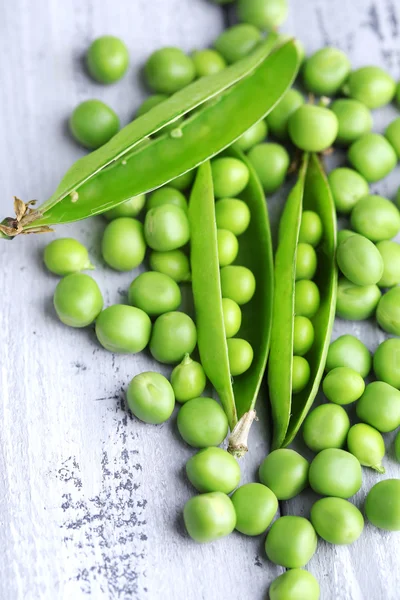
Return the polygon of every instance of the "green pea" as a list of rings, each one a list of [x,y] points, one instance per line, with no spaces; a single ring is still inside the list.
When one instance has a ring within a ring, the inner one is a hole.
[[[293,356],[292,363],[292,393],[295,394],[300,392],[307,386],[310,376],[310,367],[308,361],[304,357],[300,356]]]
[[[184,508],[184,522],[188,533],[193,540],[199,543],[208,543],[229,535],[234,530],[236,522],[236,514],[231,500],[227,495],[220,492],[212,492],[196,496],[187,501]]]
[[[173,204],[163,204],[149,210],[146,215],[144,226],[144,233],[147,244],[154,250],[165,252],[177,249],[183,246],[189,241],[190,233],[189,222],[185,211]]]
[[[397,461],[400,462],[400,432],[398,432],[395,439],[395,456]]]
[[[336,143],[346,146],[357,140],[363,135],[371,131],[373,123],[371,112],[365,105],[357,100],[349,99],[337,99],[329,107],[336,115],[338,119],[338,131]]]
[[[178,413],[177,424],[179,432],[186,443],[197,448],[205,448],[211,446],[219,446],[225,438],[228,432],[228,422],[225,413],[221,407],[213,398],[201,397],[192,399],[182,405]]]
[[[222,267],[229,265],[236,259],[238,252],[239,248],[239,244],[237,238],[231,231],[223,229],[217,229],[217,235],[218,253],[219,265]]]
[[[240,199],[230,198],[224,198],[217,201],[215,205],[216,219],[216,223],[218,228],[229,230],[237,236],[241,235],[248,228],[251,217],[250,211],[246,203]]]
[[[193,61],[197,77],[202,77],[212,75],[220,72],[226,68],[226,61],[220,53],[212,49],[204,49],[202,50],[194,51],[191,56]]]
[[[336,115],[330,110],[323,107],[312,105],[303,105],[290,115],[288,122],[288,130],[290,138],[295,145],[302,150],[312,152],[321,152],[331,146],[336,138],[338,130],[338,121]]]
[[[376,66],[366,66],[353,71],[350,75],[343,89],[345,94],[361,102],[371,109],[378,108],[387,104],[393,99],[396,89],[396,84],[392,77],[381,68]]]
[[[168,183],[169,186],[179,190],[183,191],[189,188],[193,181],[195,176],[196,170],[190,170],[174,179]]]
[[[101,311],[103,306],[103,300],[101,292],[95,280],[86,274],[78,273],[73,273],[65,277],[57,284],[54,295],[54,307],[59,318],[64,324],[72,327],[81,328],[91,324],[97,317]]]
[[[379,431],[385,433],[393,430],[400,426],[400,391],[387,383],[379,381],[375,381],[367,385],[363,395],[361,397],[356,406],[357,415],[360,420],[370,425]]]
[[[295,451],[291,449],[282,448],[273,451],[267,456],[261,464],[259,471],[260,481],[274,492],[278,500],[288,500],[296,496],[304,490],[308,484],[308,478],[309,464],[307,460]]]
[[[215,198],[233,197],[241,193],[247,185],[249,178],[249,171],[246,165],[241,161],[235,158],[227,157],[213,159],[211,164]]]
[[[310,319],[318,312],[320,304],[320,292],[314,281],[307,280],[296,281],[295,288],[295,315],[304,316]]]
[[[400,479],[389,479],[379,482],[373,486],[366,497],[365,506],[365,512],[368,519],[374,526],[384,530],[393,531],[400,531]]]
[[[274,563],[285,567],[289,569],[299,568],[305,566],[315,553],[317,546],[317,535],[310,521],[302,517],[296,516],[284,516],[277,519],[272,525],[267,535],[265,546],[266,553],[269,559]]]
[[[353,544],[360,536],[364,527],[364,520],[362,514],[358,508],[345,499],[339,498],[323,498],[314,503],[311,509],[310,518],[313,525],[318,535],[326,541],[333,544],[344,545]]]
[[[164,101],[169,97],[165,94],[154,94],[147,97],[143,102],[138,109],[136,113],[136,117],[139,117],[145,114],[150,110]]]
[[[399,82],[396,87],[395,98],[396,103],[399,104],[400,104],[400,82]]]
[[[290,158],[288,152],[282,145],[274,143],[263,143],[255,146],[249,151],[248,156],[249,160],[253,166],[258,176],[266,194],[272,194],[283,184],[290,164]]]
[[[349,75],[351,68],[351,64],[345,53],[336,48],[330,47],[326,47],[317,51],[306,60],[303,69],[303,79],[305,87],[308,91],[320,96],[332,96],[337,94]]]
[[[175,281],[165,274],[149,271],[140,274],[131,284],[128,291],[128,296],[129,304],[142,310],[151,317],[158,316],[164,313],[176,310],[181,303],[181,292],[179,287]]]
[[[181,363],[174,368],[171,374],[171,382],[175,395],[176,400],[181,403],[184,403],[196,397],[200,397],[204,390],[206,385],[206,376],[203,368],[201,364],[191,359],[188,353],[186,354]],[[199,490],[202,491],[214,491],[212,490]]]
[[[400,336],[400,287],[394,287],[384,294],[379,301],[376,314],[377,321],[381,328],[388,333],[395,335]]]
[[[118,353],[137,353],[143,350],[147,345],[150,339],[151,329],[152,325],[149,316],[142,310],[138,308],[130,306],[117,304],[107,308],[101,312],[96,321],[96,333],[98,340],[103,347],[111,352]]]
[[[241,310],[238,304],[234,301],[229,298],[222,298],[222,305],[224,324],[225,332],[225,336],[228,338],[235,336],[238,332],[241,326],[242,318]]]
[[[294,319],[293,350],[293,354],[300,356],[305,355],[309,351],[313,344],[314,340],[314,328],[311,322],[307,317],[301,316],[295,316]]]
[[[143,233],[143,225],[135,219],[124,217],[120,217],[110,222],[106,227],[103,235],[101,248],[103,258],[109,266],[118,271],[128,271],[133,269],[140,265],[144,259],[146,251],[146,245]]]
[[[352,169],[341,167],[331,171],[328,176],[328,180],[337,211],[346,214],[350,213],[353,208],[360,199],[369,193],[369,188],[368,183],[364,177]]]
[[[265,120],[261,120],[256,123],[247,130],[235,143],[238,148],[243,151],[246,152],[258,144],[259,144],[267,137],[268,129],[267,124]]]
[[[88,50],[87,57],[87,64],[90,75],[96,80],[102,83],[108,84],[116,82],[123,77],[127,70],[129,63],[129,57],[128,50],[123,41],[116,37],[108,35],[103,35],[92,42]]]
[[[309,244],[303,243],[299,243],[297,247],[296,264],[296,280],[307,279],[312,279],[315,274],[317,266],[317,258],[316,253],[313,247]]]
[[[362,423],[357,423],[350,428],[347,438],[347,443],[348,449],[359,461],[361,465],[369,467],[381,473],[385,472],[384,467],[380,464],[385,454],[385,447],[383,438],[380,432],[369,425]]]
[[[292,569],[283,573],[272,582],[269,591],[269,596],[270,600],[299,600],[303,599],[312,600],[319,600],[320,596],[320,588],[318,582],[310,572],[300,569]]]
[[[309,473],[309,480],[311,488],[320,495],[337,497],[346,499],[358,492],[361,487],[362,481],[362,475],[361,466],[358,460],[350,453],[341,449],[335,448],[329,448],[323,450],[317,454],[311,463]]]
[[[378,284],[381,287],[392,287],[400,283],[400,245],[396,242],[384,240],[380,242],[376,245],[382,257],[384,266],[383,274]]]
[[[246,340],[238,338],[229,338],[227,341],[229,364],[231,376],[239,376],[248,370],[252,364],[254,353],[251,345]]]
[[[363,378],[367,377],[371,369],[372,361],[370,352],[362,342],[352,335],[346,334],[341,336],[331,343],[328,350],[326,365],[326,369],[328,372],[338,367],[348,367],[359,373]]]
[[[345,444],[348,432],[350,428],[350,420],[345,410],[340,406],[336,404],[322,404],[311,411],[305,419],[303,427],[303,438],[305,443],[313,452],[317,453],[328,448],[342,448]]]
[[[257,483],[248,483],[238,488],[231,497],[235,509],[237,520],[236,525],[236,529],[240,532],[246,535],[253,536],[259,535],[265,531],[273,520],[278,508],[278,501],[274,493],[267,486]]]
[[[239,19],[245,23],[249,23],[262,30],[273,31],[281,25],[286,20],[288,12],[288,5],[287,0],[268,0],[267,2],[264,0],[238,0],[238,7],[237,7]]]
[[[365,384],[364,380],[360,374],[352,368],[339,366],[334,368],[328,372],[323,381],[323,391],[328,400],[338,405],[347,405],[359,399],[365,390]]]
[[[256,286],[256,282],[253,273],[246,267],[228,265],[230,266],[223,267],[220,272],[221,278],[221,284],[222,296],[235,301],[239,305],[247,304],[252,298],[255,292]]]
[[[400,215],[399,211],[393,203],[385,198],[378,195],[368,195],[360,199],[352,211],[351,216],[351,224],[354,230],[363,235],[372,241],[376,242],[393,238],[400,232]]]
[[[318,246],[322,238],[323,232],[323,228],[321,219],[317,213],[311,210],[307,210],[302,213],[300,229],[299,234],[299,242],[309,244],[314,247]]]
[[[355,234],[342,241],[337,249],[337,262],[340,269],[347,279],[357,285],[364,286],[378,283],[382,276],[383,272],[383,260],[376,246],[367,238],[359,234]]]
[[[150,267],[153,270],[167,275],[177,282],[189,281],[191,277],[189,261],[188,257],[180,250],[174,250],[167,252],[158,252],[154,251],[150,253],[149,261]]]
[[[89,258],[87,249],[79,242],[72,238],[59,238],[49,243],[46,247],[44,253],[44,263],[48,270],[55,274],[63,276],[84,270],[91,270],[95,268],[91,263]]]
[[[174,409],[175,401],[173,390],[168,380],[161,374],[154,372],[144,372],[135,376],[131,381],[127,389],[127,401],[129,409],[137,418],[146,423],[151,424],[159,424],[164,422],[169,419]]]
[[[209,447],[201,450],[191,457],[186,464],[186,473],[191,484],[201,493],[212,492],[221,492],[227,494],[231,493],[239,484],[241,476],[240,466],[235,458],[225,450],[215,447]]]
[[[390,143],[394,149],[396,153],[398,158],[400,158],[400,118],[396,118],[389,124],[385,131],[385,136]]]
[[[136,196],[103,213],[103,216],[109,221],[122,217],[136,217],[140,213],[144,206],[146,201],[146,197],[144,193],[140,195]]]
[[[352,320],[364,320],[374,315],[377,306],[381,296],[381,292],[378,286],[374,284],[365,286],[356,285],[349,281],[345,277],[340,277],[338,284],[336,310],[336,315],[343,319]]]
[[[255,26],[248,24],[237,24],[223,31],[217,38],[214,43],[215,48],[224,58],[228,64],[234,63],[248,55],[260,42],[262,38],[261,33]]]
[[[288,122],[289,118],[300,106],[304,104],[304,99],[301,93],[294,89],[289,89],[283,96],[278,103],[266,117],[266,121],[270,131],[274,136],[281,140],[287,140],[288,136]]]
[[[351,230],[347,229],[342,229],[337,232],[337,245],[338,245],[343,241],[349,237],[351,237],[355,232]]]
[[[181,191],[171,187],[165,186],[158,189],[151,194],[148,201],[147,208],[149,210],[164,205],[168,205],[172,204],[179,207],[185,212],[187,212],[188,208],[187,200]]]
[[[161,363],[172,364],[181,362],[186,354],[191,354],[196,346],[197,338],[197,334],[196,327],[192,319],[184,313],[175,311],[160,315],[155,321],[150,342],[150,351],[153,357]]]
[[[393,170],[397,163],[397,156],[392,146],[382,135],[375,133],[367,133],[351,144],[348,153],[348,159],[354,168],[369,182],[375,182],[385,177]]]
[[[373,368],[377,379],[386,383],[400,390],[400,339],[392,338],[384,341],[380,344],[375,352],[373,359]]]
[[[195,77],[196,73],[194,64],[191,58],[186,55],[181,49],[174,47],[166,47],[155,51],[151,54],[146,63],[144,69],[144,73],[146,81],[149,87],[157,93],[172,94],[191,83]]]
[[[71,115],[69,122],[69,128],[74,138],[83,146],[90,149],[95,149],[101,146],[110,140],[118,131],[120,127],[119,119],[115,112],[108,106],[99,100],[86,100],[76,107]]]

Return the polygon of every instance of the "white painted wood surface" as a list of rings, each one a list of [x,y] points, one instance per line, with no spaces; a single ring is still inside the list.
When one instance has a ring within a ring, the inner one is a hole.
[[[92,599],[185,600],[264,599],[269,583],[282,570],[266,561],[262,537],[252,539],[236,534],[213,545],[198,546],[185,537],[180,509],[192,493],[182,473],[191,451],[176,435],[175,420],[158,427],[145,426],[125,413],[122,390],[137,372],[157,366],[146,356],[113,356],[98,346],[93,331],[72,330],[57,322],[52,306],[52,295],[57,279],[44,271],[41,261],[43,246],[54,236],[72,235],[88,245],[97,269],[94,275],[103,290],[106,304],[121,301],[134,274],[119,274],[103,267],[98,244],[105,225],[101,218],[57,229],[53,236],[29,236],[0,244],[0,395],[0,548],[0,600],[73,600]],[[0,215],[10,214],[14,194],[25,200],[50,196],[67,167],[83,153],[66,134],[66,119],[77,102],[93,97],[101,98],[117,110],[124,124],[130,120],[145,93],[137,74],[148,54],[159,46],[176,44],[188,50],[209,45],[225,24],[223,10],[202,0],[72,0],[63,3],[56,0],[4,0],[0,4]],[[399,0],[306,0],[291,0],[291,13],[285,28],[303,39],[308,53],[327,43],[346,49],[355,66],[369,63],[384,64],[398,79],[400,59],[399,33],[400,7]],[[351,547],[330,547],[322,542],[309,567],[321,582],[322,600],[397,600],[400,595],[400,535],[384,533],[367,526],[363,537]],[[105,32],[121,36],[129,46],[133,63],[124,81],[105,88],[89,80],[82,66],[82,55],[92,39]],[[243,461],[244,482],[254,480],[257,467],[267,451],[265,397],[258,402],[259,422],[253,426],[250,454]],[[384,337],[374,324],[336,323],[335,336],[345,331],[356,333],[373,349]],[[312,494],[283,505],[282,512],[308,515]],[[373,188],[392,197],[400,179],[398,172]],[[364,485],[355,502],[361,506],[366,492],[380,477],[364,468]],[[393,457],[392,436],[388,436],[387,476],[400,476],[400,470]],[[269,201],[274,228],[282,205],[282,195]],[[392,112],[388,110],[376,114],[376,127],[379,131]]]

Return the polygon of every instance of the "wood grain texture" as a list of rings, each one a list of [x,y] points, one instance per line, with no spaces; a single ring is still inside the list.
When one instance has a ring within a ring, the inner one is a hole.
[[[71,235],[87,244],[97,268],[94,274],[103,291],[106,304],[125,300],[128,285],[136,273],[118,274],[104,267],[98,249],[105,222],[100,218],[57,229],[53,236],[30,236],[1,244],[0,261],[0,391],[0,545],[4,553],[0,566],[0,599],[5,600],[129,599],[204,600],[265,599],[268,585],[281,570],[266,561],[262,538],[249,539],[236,533],[214,545],[197,546],[185,536],[181,518],[182,505],[193,494],[182,473],[185,462],[192,453],[178,438],[174,420],[161,426],[147,427],[125,413],[123,391],[136,372],[157,367],[148,356],[113,356],[98,346],[92,330],[71,330],[57,321],[51,304],[57,279],[44,271],[41,261],[43,246],[54,236]],[[53,0],[1,2],[0,41],[0,164],[0,215],[10,213],[12,196],[43,199],[50,196],[67,167],[83,153],[66,134],[66,120],[76,103],[91,97],[99,97],[116,109],[124,124],[130,120],[145,93],[137,74],[149,52],[162,45],[178,45],[188,50],[210,44],[224,25],[223,10],[202,0],[72,0],[63,3]],[[394,1],[291,0],[291,13],[285,29],[301,37],[309,53],[327,43],[346,49],[355,66],[370,63],[383,64],[398,79],[400,59],[399,40],[400,5]],[[360,540],[351,547],[330,547],[322,542],[309,567],[321,582],[322,600],[397,600],[400,586],[400,537],[368,527]],[[82,65],[82,55],[93,37],[112,32],[127,41],[133,62],[125,80],[108,88],[89,80]],[[255,480],[257,466],[268,451],[264,400],[258,402],[259,421],[252,427],[252,450],[242,463],[245,481]],[[373,350],[384,337],[373,323],[353,324],[336,321],[335,337],[346,330],[360,336]],[[282,506],[283,513],[308,515],[312,493]],[[372,188],[392,198],[400,179],[397,172]],[[268,201],[275,232],[284,197],[283,192]],[[390,452],[385,462],[388,476],[400,476],[400,471],[393,458],[392,435],[387,437]],[[380,478],[364,468],[364,485],[355,502],[361,505],[367,489]],[[395,113],[392,108],[374,114],[377,131]]]

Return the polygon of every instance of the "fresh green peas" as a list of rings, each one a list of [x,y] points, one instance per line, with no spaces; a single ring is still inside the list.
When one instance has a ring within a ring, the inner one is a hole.
[[[238,0],[238,18],[245,23],[249,23],[262,30],[271,31],[275,30],[278,27],[286,20],[288,12],[288,5],[287,0]]]
[[[149,210],[146,215],[144,227],[145,238],[148,245],[154,250],[164,252],[174,250],[183,246],[189,241],[190,233],[189,222],[185,211],[173,204],[163,204]]]
[[[368,183],[365,178],[356,171],[345,167],[341,167],[331,171],[328,176],[328,180],[332,193],[336,208],[338,212],[346,214],[350,213],[353,208],[361,198],[367,195],[369,191]]]
[[[229,338],[227,341],[229,364],[231,376],[239,376],[248,370],[252,364],[254,353],[251,345],[246,340],[238,338]]]
[[[361,487],[362,481],[362,475],[361,466],[357,458],[348,452],[337,448],[329,448],[323,450],[317,454],[310,465],[309,478],[310,485],[313,490],[320,495],[337,497],[346,499],[358,492]]]
[[[274,143],[263,143],[255,146],[248,152],[248,158],[255,170],[266,194],[272,194],[283,184],[290,162],[290,158],[288,152],[282,145]]]
[[[161,363],[172,364],[181,362],[186,354],[191,354],[196,345],[197,339],[197,334],[196,327],[192,319],[184,313],[175,311],[163,314],[157,318],[154,324],[150,344],[150,351],[153,357]]]
[[[378,195],[367,195],[359,200],[353,209],[351,215],[351,224],[353,229],[362,235],[375,242],[391,239],[399,233],[400,229],[400,215],[399,211],[393,203],[385,198]]]
[[[136,196],[103,213],[103,216],[109,221],[113,220],[120,217],[136,217],[140,213],[144,206],[146,201],[146,197],[144,193],[140,195]]]
[[[378,243],[377,247],[382,257],[384,266],[383,274],[378,284],[381,287],[392,287],[400,283],[400,245],[396,242],[384,240]]]
[[[222,267],[229,265],[236,259],[238,252],[239,248],[239,244],[237,239],[235,235],[230,231],[225,229],[217,229],[217,235],[218,253],[219,265]]]
[[[385,447],[383,438],[380,432],[369,425],[362,423],[357,423],[350,428],[347,438],[347,443],[348,449],[359,461],[361,465],[369,467],[381,473],[385,472],[384,467],[380,464],[385,454]]]
[[[167,205],[172,204],[179,207],[186,212],[188,208],[187,201],[183,193],[176,189],[168,186],[165,186],[158,189],[151,194],[148,201],[147,206],[148,210],[155,208],[162,205]]]
[[[126,217],[120,217],[110,222],[106,227],[103,236],[101,248],[103,258],[108,265],[114,269],[120,271],[128,271],[133,269],[140,265],[144,259],[146,251],[146,245],[143,233],[143,225],[135,219]]]
[[[351,237],[355,232],[351,230],[347,229],[342,229],[337,232],[337,245],[338,245],[343,241],[349,237]]]
[[[80,273],[73,273],[65,277],[57,284],[54,295],[54,307],[59,318],[64,324],[72,327],[81,328],[91,324],[101,312],[103,305],[103,300],[101,292],[96,282],[90,276]]]
[[[231,493],[239,484],[241,476],[240,466],[235,458],[225,450],[215,447],[209,447],[201,450],[191,457],[186,464],[186,472],[189,480],[196,489],[201,493],[212,492],[221,492],[227,494]]]
[[[153,52],[146,62],[144,69],[144,73],[147,84],[154,91],[158,93],[172,94],[186,86],[192,82],[196,74],[193,60],[184,53],[181,49],[174,47],[165,47]]]
[[[226,62],[222,55],[215,50],[211,49],[204,49],[202,50],[194,51],[191,56],[193,61],[197,77],[202,77],[212,75],[218,73],[223,70],[226,66]]]
[[[320,304],[320,292],[315,282],[307,280],[296,281],[295,288],[295,314],[297,315],[304,316],[310,319],[318,312]]]
[[[368,519],[374,526],[384,530],[393,531],[400,531],[400,479],[388,479],[381,481],[374,485],[367,495],[365,503],[365,512]]]
[[[337,99],[329,107],[336,115],[338,119],[338,131],[336,143],[346,146],[357,140],[363,135],[371,131],[373,122],[370,110],[363,104],[357,100],[349,99]]]
[[[261,120],[256,123],[249,128],[235,143],[238,148],[244,152],[246,152],[258,144],[259,144],[267,137],[268,129],[267,124],[265,120]]]
[[[367,238],[359,234],[355,234],[342,241],[337,249],[337,262],[340,269],[347,279],[356,285],[364,286],[378,283],[382,276],[383,272],[383,260],[376,246]]]
[[[230,198],[224,198],[217,201],[215,205],[216,219],[217,227],[223,229],[229,230],[237,236],[241,235],[247,228],[250,222],[251,216],[250,211],[246,203],[240,199]]]
[[[171,382],[175,395],[176,400],[181,403],[184,403],[196,397],[200,397],[204,390],[206,385],[206,376],[202,365],[196,361],[192,360],[188,354],[186,354],[181,363],[174,368],[171,374]],[[217,491],[215,490],[199,490],[202,491]]]
[[[152,325],[149,316],[142,310],[138,308],[130,306],[117,304],[107,308],[101,312],[96,321],[96,334],[99,341],[103,347],[111,352],[118,353],[137,353],[143,350],[147,345],[150,339],[151,329]]]
[[[138,109],[136,113],[136,117],[139,117],[145,114],[150,110],[164,101],[169,97],[165,94],[154,94],[147,97],[143,102]]]
[[[347,545],[356,541],[360,536],[364,527],[364,520],[362,514],[358,508],[345,499],[339,498],[323,498],[314,503],[311,509],[310,519],[318,535],[327,542],[340,545]]]
[[[395,451],[395,456],[397,461],[400,462],[400,432],[398,432],[395,439],[395,443],[394,447]]]
[[[353,320],[366,320],[374,314],[381,296],[381,292],[378,286],[374,284],[363,286],[356,285],[343,277],[339,279],[338,285],[336,309],[336,315],[344,319]]]
[[[346,334],[341,336],[331,343],[329,347],[326,364],[326,369],[328,372],[338,367],[347,367],[352,369],[359,373],[364,379],[368,375],[371,369],[372,361],[370,352],[362,342],[352,335]]]
[[[186,443],[197,448],[205,448],[211,446],[219,446],[225,438],[228,432],[228,422],[225,413],[221,407],[213,398],[201,397],[192,399],[182,405],[178,413],[177,423],[179,432]]]
[[[228,338],[235,336],[238,332],[241,326],[242,318],[241,310],[238,304],[234,301],[229,298],[222,298],[222,305],[224,324],[225,332],[225,336]]]
[[[239,305],[245,304],[251,300],[255,292],[256,286],[256,282],[253,274],[247,267],[239,266],[230,266],[223,267],[220,272],[222,296],[235,301]]]
[[[384,294],[379,301],[376,314],[377,321],[381,328],[388,333],[395,335],[400,336],[400,287],[394,287]]]
[[[83,146],[90,149],[95,149],[101,146],[110,140],[118,131],[120,127],[119,119],[115,112],[108,106],[99,100],[94,99],[85,101],[78,105],[74,110],[70,118],[69,123],[70,130],[74,138]]]
[[[278,501],[274,493],[267,487],[259,483],[248,483],[238,488],[231,497],[235,510],[237,518],[236,529],[245,535],[254,536],[261,534],[268,528],[278,509]]]
[[[196,170],[190,170],[174,179],[168,183],[169,186],[179,190],[183,191],[189,188],[193,181],[195,176]]]
[[[159,316],[164,313],[176,310],[181,303],[181,292],[179,287],[175,281],[165,274],[151,271],[140,274],[131,284],[128,291],[128,296],[129,304],[141,309],[151,317]]]
[[[154,372],[144,372],[135,376],[131,381],[127,390],[127,400],[128,406],[132,413],[139,419],[148,424],[159,424],[164,422],[169,419],[174,409],[175,401],[173,390],[168,380],[161,374]]]
[[[313,247],[309,244],[300,242],[297,247],[296,264],[296,280],[307,279],[312,279],[315,274],[317,266],[317,258],[316,253]]]
[[[309,464],[307,460],[295,451],[291,449],[282,448],[273,451],[263,461],[259,469],[259,473],[260,481],[274,492],[278,500],[288,500],[296,496],[308,486],[308,478]]]
[[[392,77],[381,68],[374,66],[366,66],[353,71],[350,75],[343,89],[344,93],[352,98],[357,99],[371,109],[378,108],[387,104],[393,99],[396,89],[396,84]]]
[[[388,126],[385,131],[385,136],[390,143],[394,149],[396,153],[398,158],[400,158],[400,118],[397,118],[391,122]]]
[[[359,399],[365,390],[365,382],[361,375],[353,369],[348,367],[336,367],[328,372],[323,381],[323,391],[328,400],[338,405],[347,405]]]
[[[292,569],[283,573],[272,582],[269,591],[269,596],[270,600],[299,600],[303,599],[312,600],[319,600],[320,596],[320,587],[317,580],[315,578],[310,572],[302,569]]]
[[[285,567],[289,569],[299,568],[305,566],[315,553],[317,546],[317,535],[310,521],[302,517],[296,516],[284,516],[277,519],[272,525],[267,535],[265,546],[266,553],[269,559],[274,563]]]
[[[309,351],[313,344],[314,340],[314,328],[311,322],[307,317],[301,316],[295,316],[294,319],[293,350],[293,355],[303,356]]]
[[[348,158],[353,167],[369,182],[375,182],[385,177],[393,170],[397,163],[397,157],[395,151],[386,138],[379,134],[373,133],[367,133],[351,144],[348,153]]]
[[[91,270],[95,268],[90,262],[87,249],[79,242],[72,238],[59,238],[49,243],[46,247],[44,253],[44,263],[48,270],[55,274],[63,276],[84,270]]]
[[[348,432],[350,428],[350,420],[345,410],[340,406],[336,404],[322,404],[311,411],[305,419],[303,429],[303,438],[305,443],[313,452],[317,453],[328,448],[342,448],[345,444]]]
[[[345,53],[336,48],[330,47],[326,47],[317,51],[306,60],[303,69],[303,79],[305,87],[308,91],[320,96],[332,96],[338,93],[350,73],[351,67],[350,62]]]
[[[381,343],[375,352],[373,359],[373,368],[377,379],[381,381],[385,382],[398,389],[400,389],[400,339],[394,338],[390,338]]]
[[[266,121],[270,131],[275,137],[281,140],[286,140],[288,137],[288,122],[289,118],[300,106],[304,104],[304,99],[301,93],[294,89],[289,89],[280,100],[270,113],[266,116]]]
[[[215,198],[233,197],[241,193],[248,183],[249,177],[249,172],[247,166],[241,161],[235,158],[228,157],[224,157],[214,159],[211,164]]]
[[[356,406],[357,415],[360,420],[370,425],[379,431],[385,433],[393,430],[400,426],[400,391],[387,383],[379,381],[375,381],[367,385],[363,395],[361,397]]]
[[[223,56],[227,63],[232,64],[245,57],[258,45],[262,38],[261,33],[255,26],[248,24],[237,24],[223,31],[217,38],[214,43],[215,49]]]
[[[290,138],[295,145],[302,150],[312,152],[321,152],[331,146],[336,138],[338,130],[338,120],[335,114],[330,110],[323,107],[311,105],[303,105],[290,115],[288,122],[288,130]]]
[[[236,522],[236,514],[231,500],[227,495],[220,492],[212,492],[196,496],[187,501],[184,508],[184,522],[188,533],[193,540],[199,543],[208,543],[229,535],[234,530]]]
[[[300,392],[307,386],[310,376],[310,367],[308,361],[304,357],[300,356],[293,356],[292,363],[292,393],[295,394]]]
[[[166,252],[160,252],[154,251],[150,253],[149,261],[150,267],[153,270],[167,275],[177,282],[189,281],[191,277],[189,259],[181,250],[173,250]]]
[[[123,41],[116,37],[108,35],[103,35],[92,42],[88,50],[87,57],[87,64],[90,75],[96,80],[102,83],[108,84],[116,82],[123,77],[127,70],[129,63],[129,57],[128,50]]]
[[[318,214],[314,211],[306,210],[302,214],[300,229],[299,234],[299,242],[309,244],[314,247],[318,246],[321,240],[323,233],[323,228],[321,219]]]

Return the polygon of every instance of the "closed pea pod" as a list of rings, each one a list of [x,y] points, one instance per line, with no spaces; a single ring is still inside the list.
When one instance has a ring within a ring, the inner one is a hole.
[[[357,404],[356,409],[358,418],[381,432],[385,433],[396,429],[400,424],[400,391],[387,383],[379,381],[375,381],[367,385],[363,394]]]
[[[351,224],[353,229],[362,235],[375,242],[391,239],[399,233],[400,229],[400,213],[394,204],[385,198],[377,195],[369,195],[362,198],[358,201],[351,214]]]
[[[382,276],[378,283],[379,287],[392,287],[400,283],[400,245],[395,242],[385,240],[377,243],[377,247],[382,257],[384,267]]]
[[[176,400],[181,403],[187,402],[187,401],[200,396],[203,392],[206,385],[206,378],[203,367],[196,361],[192,360],[187,353],[181,363],[174,368],[171,374],[171,382],[175,395]]]
[[[365,134],[371,131],[373,122],[371,113],[365,105],[357,100],[351,99],[337,99],[329,107],[336,115],[338,119],[338,131],[336,143],[346,146],[350,144]]]
[[[380,473],[384,473],[386,469],[382,466],[381,462],[385,454],[385,445],[381,433],[369,425],[363,423],[359,423],[352,426],[348,432],[347,441],[348,450],[359,460],[362,466],[370,467]]]
[[[326,47],[317,51],[306,60],[303,69],[303,78],[304,84],[307,90],[319,96],[331,96],[337,93],[346,80],[351,68],[350,62],[346,55],[341,50],[331,47]]]
[[[336,313],[340,318],[351,320],[366,320],[374,314],[381,296],[381,292],[378,286],[374,284],[364,286],[356,285],[342,276],[338,282]]]
[[[394,168],[397,162],[397,157],[395,151],[386,138],[379,134],[375,133],[366,133],[350,145],[348,153],[348,159],[352,166],[369,182],[375,182],[387,176]]]
[[[319,600],[320,596],[320,587],[317,580],[315,578],[309,571],[297,568],[295,569],[291,569],[283,573],[272,582],[269,591],[269,596],[270,600],[299,600],[302,598],[307,598],[307,600]]]
[[[380,67],[372,66],[364,66],[352,72],[343,88],[344,93],[352,98],[354,98],[365,104],[368,108],[373,109],[383,106],[391,101],[395,93],[395,83],[391,76]]]
[[[340,366],[334,368],[328,372],[323,381],[323,391],[325,395],[330,401],[340,405],[346,405],[359,399],[365,390],[365,384],[361,375],[353,369],[345,366]]]
[[[394,287],[384,294],[382,296],[378,304],[376,315],[377,321],[381,328],[388,333],[400,336],[400,288]]]
[[[337,211],[341,213],[348,214],[362,197],[366,196],[369,192],[369,188],[368,183],[365,178],[356,171],[345,167],[340,167],[331,171],[328,175],[328,181],[330,186]]]
[[[389,384],[395,388],[400,389],[400,339],[392,338],[386,340],[380,344],[375,352],[373,359],[373,368],[377,379]]]
[[[328,542],[333,544],[346,545],[355,542],[360,536],[364,527],[364,520],[362,515],[358,508],[346,500],[341,498],[323,498],[314,503],[311,509],[310,519],[316,531],[321,538]]]

